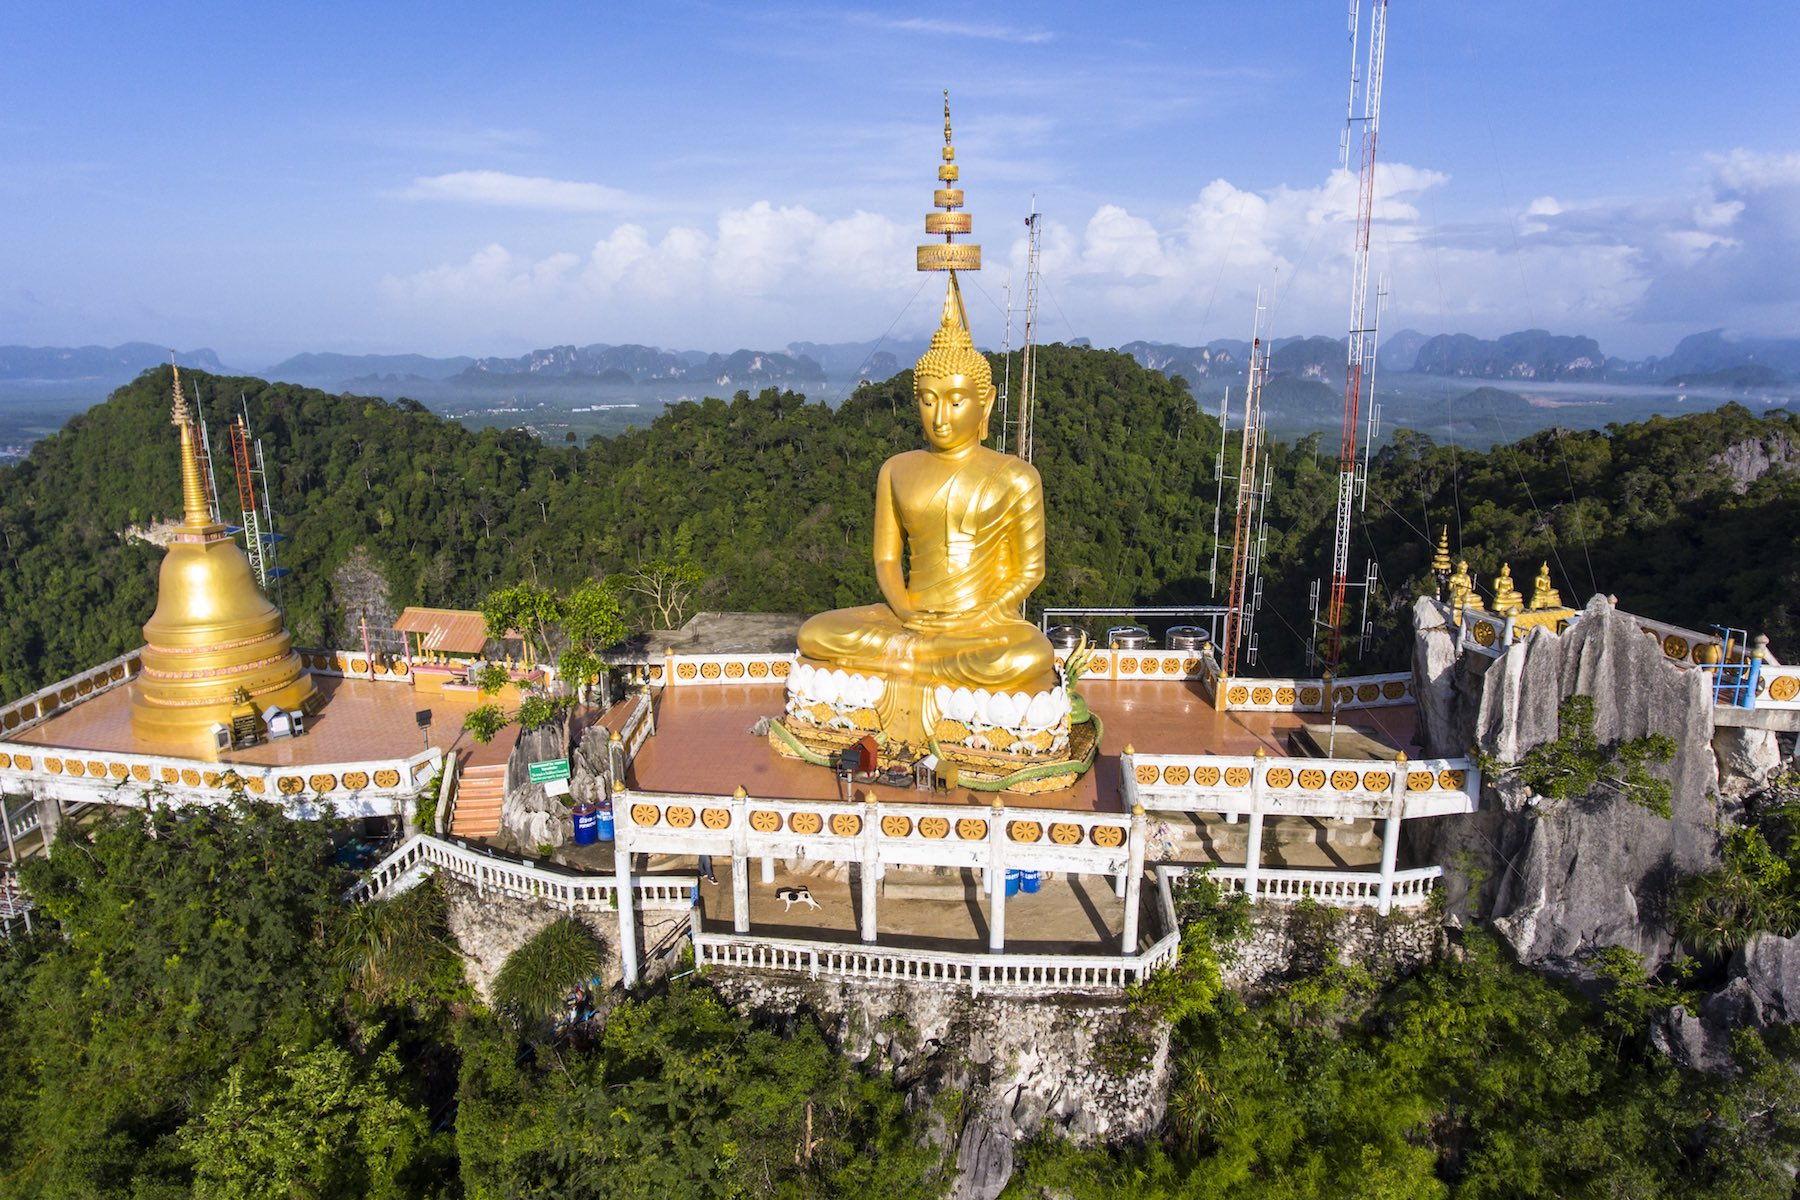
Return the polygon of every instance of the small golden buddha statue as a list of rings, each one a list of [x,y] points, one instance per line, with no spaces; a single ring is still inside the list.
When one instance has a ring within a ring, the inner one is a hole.
[[[1454,573],[1450,575],[1447,585],[1447,599],[1454,613],[1463,609],[1480,610],[1483,604],[1476,590],[1466,559],[1458,559]]]
[[[1494,612],[1502,617],[1519,613],[1523,608],[1523,599],[1516,589],[1511,576],[1509,564],[1503,564],[1493,583],[1494,603]]]
[[[1563,603],[1558,590],[1552,586],[1549,568],[1546,560],[1541,566],[1534,581],[1533,591],[1529,607],[1533,610],[1561,608]]]
[[[889,740],[923,744],[934,716],[931,693],[938,685],[1033,695],[1056,686],[1054,655],[1046,636],[1020,615],[1023,603],[1043,578],[1045,513],[1040,478],[1030,463],[983,446],[996,393],[987,360],[975,350],[963,314],[959,290],[952,276],[939,327],[915,368],[914,391],[928,448],[905,452],[887,460],[877,478],[873,541],[874,569],[885,603],[818,614],[802,625],[797,641],[803,664],[879,678],[887,684],[876,707]]]

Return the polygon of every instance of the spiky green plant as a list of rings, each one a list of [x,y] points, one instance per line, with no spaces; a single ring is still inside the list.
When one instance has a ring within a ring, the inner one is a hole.
[[[552,923],[510,954],[496,976],[492,989],[494,1005],[524,1030],[541,1030],[547,1026],[563,1008],[570,988],[599,977],[604,965],[604,948],[591,929],[572,917],[563,917]]]

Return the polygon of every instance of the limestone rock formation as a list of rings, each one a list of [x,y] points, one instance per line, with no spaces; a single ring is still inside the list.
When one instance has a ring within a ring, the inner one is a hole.
[[[1081,1144],[1116,1142],[1149,1134],[1161,1121],[1167,1095],[1169,1035],[1168,1026],[1149,1022],[1121,1001],[1066,996],[1044,1000],[970,993],[937,985],[805,978],[714,968],[707,979],[735,1008],[778,1023],[817,1017],[828,1039],[850,1059],[891,1071],[915,1110],[928,1115],[937,1144],[955,1147],[955,1173],[948,1195],[958,1200],[993,1200],[1004,1188],[1012,1173],[1014,1144],[1040,1133],[1055,1133]],[[961,1096],[960,1112],[949,1112],[939,1100],[954,1093]]]
[[[572,839],[570,807],[559,797],[546,795],[545,786],[528,782],[528,763],[564,757],[567,753],[568,730],[560,719],[544,726],[523,732],[513,750],[508,765],[508,778],[514,781],[502,805],[500,838],[503,845],[509,842],[521,853],[535,854],[541,846],[559,847]]]
[[[1655,733],[1668,735],[1678,748],[1672,762],[1655,769],[1672,783],[1673,813],[1668,819],[1619,798],[1596,796],[1564,804],[1538,804],[1516,780],[1491,781],[1480,813],[1433,823],[1423,834],[1431,860],[1446,863],[1450,905],[1466,915],[1487,917],[1523,963],[1551,971],[1577,973],[1585,954],[1604,946],[1626,946],[1657,967],[1672,953],[1673,938],[1661,909],[1677,875],[1706,870],[1718,863],[1719,782],[1714,754],[1711,704],[1701,672],[1675,667],[1633,619],[1596,596],[1579,621],[1561,633],[1539,628],[1495,659],[1468,653],[1448,672],[1441,661],[1449,633],[1431,619],[1436,601],[1420,602],[1414,672],[1419,681],[1422,734],[1430,752],[1479,750],[1510,763],[1558,736],[1558,707],[1564,698],[1577,693],[1594,697],[1596,736],[1603,745]]]
[[[1756,934],[1733,958],[1726,984],[1703,999],[1698,1017],[1679,1007],[1666,1011],[1653,1033],[1657,1045],[1682,1065],[1718,1073],[1731,1070],[1730,1041],[1732,1031],[1741,1028],[1767,1029],[1772,1026],[1800,1022],[1800,937],[1783,938],[1772,934]]]

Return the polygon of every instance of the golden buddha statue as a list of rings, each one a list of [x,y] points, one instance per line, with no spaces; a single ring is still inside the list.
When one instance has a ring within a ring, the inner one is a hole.
[[[1493,585],[1493,611],[1499,616],[1510,616],[1523,610],[1523,599],[1516,589],[1510,573],[1510,564],[1503,564],[1499,573],[1495,578]]]
[[[1464,609],[1478,610],[1482,609],[1482,602],[1476,590],[1466,559],[1459,559],[1456,564],[1456,571],[1449,577],[1446,590],[1447,600],[1454,612],[1459,612]]]
[[[1062,765],[1069,770],[1032,779],[1032,787],[1066,786],[1085,765],[1070,762],[1069,700],[1058,679],[1053,651],[1046,637],[1020,613],[1044,574],[1045,507],[1039,474],[1028,462],[983,445],[996,392],[989,363],[973,344],[955,270],[979,269],[979,246],[951,243],[950,236],[970,230],[959,187],[937,189],[933,201],[946,212],[926,217],[927,233],[944,233],[945,243],[919,247],[918,269],[950,272],[940,322],[914,372],[914,393],[927,446],[886,460],[877,476],[873,536],[873,568],[884,603],[822,613],[807,620],[798,633],[799,658],[789,680],[788,718],[771,742],[784,753],[815,756],[864,733],[877,735],[889,757],[903,747],[947,753],[964,768],[998,779],[1023,766]],[[957,181],[946,100],[944,163],[937,175],[946,186]]]
[[[1043,579],[1045,512],[1040,478],[1030,464],[982,445],[996,393],[986,359],[974,349],[953,277],[939,327],[915,368],[914,391],[929,448],[897,454],[883,465],[877,478],[873,542],[875,576],[886,603],[817,614],[803,625],[797,637],[802,663],[879,677],[888,684],[878,710],[888,736],[923,746],[930,718],[927,691],[941,685],[1033,694],[1056,685],[1053,649],[1037,627],[1020,616],[1023,602]]]
[[[175,531],[160,571],[157,608],[143,629],[146,642],[141,655],[141,671],[132,683],[132,726],[138,736],[191,753],[211,755],[213,726],[230,726],[241,693],[261,711],[270,706],[312,712],[321,703],[311,679],[293,650],[280,613],[261,592],[247,558],[222,523],[213,518],[196,454],[197,438],[177,370],[174,374],[171,422],[179,429],[184,519]]]
[[[1558,609],[1562,607],[1563,603],[1558,590],[1553,587],[1547,560],[1542,564],[1534,582],[1532,595],[1529,607],[1533,610]]]

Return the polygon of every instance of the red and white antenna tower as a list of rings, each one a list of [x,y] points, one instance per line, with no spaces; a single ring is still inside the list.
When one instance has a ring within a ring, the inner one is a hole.
[[[1366,74],[1359,71],[1359,22],[1363,0],[1349,0],[1351,59],[1349,105],[1343,150],[1345,167],[1360,124],[1359,200],[1354,239],[1349,335],[1341,438],[1333,563],[1325,628],[1325,666],[1334,672],[1342,658],[1342,629],[1349,578],[1349,553],[1351,514],[1359,484],[1358,441],[1365,375],[1372,381],[1376,331],[1367,314],[1371,230],[1385,47],[1387,0],[1371,0]],[[1359,89],[1362,97],[1362,115],[1356,113]],[[1361,586],[1368,588],[1373,580],[1370,574]]]

